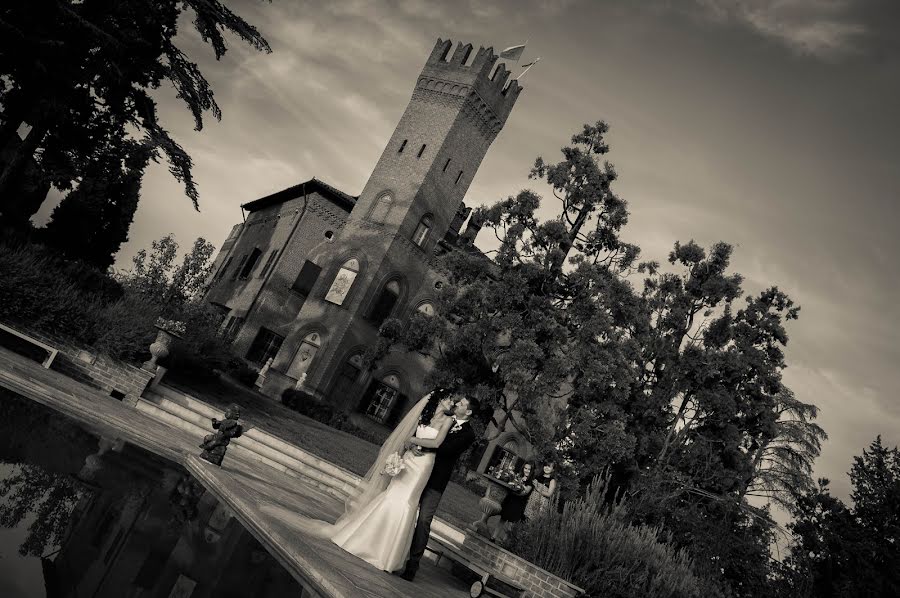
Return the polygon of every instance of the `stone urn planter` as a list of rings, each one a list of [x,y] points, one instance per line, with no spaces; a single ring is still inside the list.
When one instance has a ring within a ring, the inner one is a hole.
[[[182,338],[184,325],[180,322],[167,322],[161,323],[159,321],[155,327],[158,330],[156,339],[149,347],[151,358],[142,365],[143,369],[155,372],[158,366],[157,362],[170,354],[171,347]]]
[[[487,482],[487,486],[484,497],[479,501],[479,505],[482,512],[482,518],[472,523],[470,527],[473,532],[490,538],[490,533],[488,525],[488,520],[501,512],[502,502],[510,491],[517,491],[516,487],[505,480],[485,473],[478,473]]]

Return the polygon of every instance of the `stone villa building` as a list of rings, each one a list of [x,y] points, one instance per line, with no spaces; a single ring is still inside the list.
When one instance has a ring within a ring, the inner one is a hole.
[[[474,50],[471,44],[459,44],[451,54],[452,41],[439,38],[415,84],[412,98],[360,195],[355,197],[314,179],[242,205],[246,220],[233,228],[216,258],[207,300],[223,311],[225,332],[233,342],[234,352],[263,370],[262,393],[278,398],[286,388],[298,388],[341,407],[361,411],[382,423],[391,424],[422,394],[429,363],[421,354],[392,352],[370,372],[362,368],[362,353],[376,342],[378,328],[387,317],[406,318],[416,310],[431,312],[434,293],[443,280],[434,256],[471,244],[479,226],[472,224],[460,232],[469,212],[462,200],[487,151],[504,124],[522,89],[502,64],[491,48]]]

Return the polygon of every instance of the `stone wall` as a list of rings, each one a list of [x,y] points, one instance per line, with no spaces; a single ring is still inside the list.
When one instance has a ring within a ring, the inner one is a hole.
[[[476,561],[505,575],[525,589],[524,598],[573,598],[583,592],[581,589],[552,574],[473,533],[467,533],[462,543],[458,548],[460,552]]]
[[[99,353],[91,349],[86,349],[66,340],[18,325],[3,324],[59,350],[50,368],[88,385],[101,390],[131,405],[135,405],[153,378],[155,374]]]

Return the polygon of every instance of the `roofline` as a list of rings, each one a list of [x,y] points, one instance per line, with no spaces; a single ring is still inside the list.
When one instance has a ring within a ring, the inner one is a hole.
[[[301,197],[306,192],[315,191],[349,213],[359,197],[349,195],[315,177],[304,182],[241,205],[241,208],[249,212],[253,212],[294,199]]]

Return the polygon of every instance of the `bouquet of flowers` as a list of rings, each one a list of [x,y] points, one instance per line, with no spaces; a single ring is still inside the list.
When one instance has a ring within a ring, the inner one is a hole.
[[[394,477],[407,467],[399,453],[394,453],[387,458],[384,470],[384,474]]]

